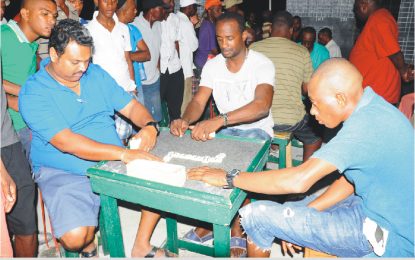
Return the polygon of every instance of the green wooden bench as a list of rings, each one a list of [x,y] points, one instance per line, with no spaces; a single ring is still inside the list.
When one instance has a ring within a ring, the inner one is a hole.
[[[167,234],[166,248],[177,255],[179,247],[180,248],[206,255],[218,257],[230,257],[230,224],[248,194],[237,188],[231,191],[228,197],[221,196],[197,190],[172,186],[140,179],[101,169],[108,162],[102,162],[96,166],[89,169],[87,174],[90,178],[93,191],[99,194],[101,199],[100,224],[100,229],[104,253],[114,257],[125,257],[117,200],[122,200],[166,212]],[[179,239],[177,232],[177,215],[213,224],[214,241],[213,246],[200,245]],[[253,139],[247,139],[217,135],[216,138],[220,138],[244,142],[255,143],[259,143],[260,148],[252,158],[245,170],[249,172],[262,171],[268,159],[270,141],[265,142]],[[202,144],[199,142],[194,145]]]

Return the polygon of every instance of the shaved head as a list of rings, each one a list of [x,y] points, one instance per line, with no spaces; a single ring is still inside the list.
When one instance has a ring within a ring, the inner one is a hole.
[[[23,0],[21,6],[21,8],[29,9],[33,8],[34,5],[38,3],[43,1],[52,2],[56,5],[55,1],[53,0]]]
[[[315,116],[319,123],[323,124],[330,128],[334,128],[350,116],[360,99],[363,93],[362,82],[363,82],[363,78],[359,71],[349,62],[347,60],[339,58],[333,58],[323,63],[323,64],[316,70],[308,84],[308,91],[310,99],[312,103],[311,114]]]
[[[21,19],[19,25],[21,29],[29,41],[31,42],[35,40],[41,36],[46,38],[50,36],[51,31],[54,26],[56,22],[57,15],[57,7],[55,2],[51,0],[23,0],[22,7],[20,11]]]

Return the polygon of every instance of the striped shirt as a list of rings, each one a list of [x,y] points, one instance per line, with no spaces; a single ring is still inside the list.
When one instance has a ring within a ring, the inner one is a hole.
[[[301,121],[305,114],[305,108],[302,99],[302,82],[306,83],[310,80],[313,70],[310,55],[307,49],[287,39],[279,37],[271,37],[261,41],[253,43],[250,48],[263,54],[267,57],[274,63],[276,72],[275,79],[276,85],[273,98],[272,109],[271,109],[275,125],[293,125]]]

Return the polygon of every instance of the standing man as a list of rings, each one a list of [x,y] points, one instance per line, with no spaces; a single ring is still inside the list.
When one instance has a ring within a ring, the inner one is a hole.
[[[330,58],[341,58],[342,56],[340,47],[337,44],[333,39],[332,35],[332,31],[328,28],[326,27],[322,29],[321,29],[318,34],[318,41],[319,43],[327,48],[330,54]]]
[[[162,117],[160,94],[160,68],[159,64],[161,41],[161,26],[160,21],[162,21],[164,17],[164,8],[169,9],[170,7],[161,0],[143,0],[143,11],[135,18],[133,23],[141,32],[144,40],[149,48],[151,57],[149,61],[143,63],[147,79],[142,81],[143,85],[144,102],[145,106],[152,116],[157,122],[161,121]]]
[[[221,114],[214,118],[197,123],[192,129],[192,138],[197,141],[206,141],[212,138],[210,134],[217,131],[221,134],[266,140],[270,140],[273,134],[273,122],[270,110],[274,91],[275,71],[273,63],[263,55],[253,50],[248,50],[245,46],[246,35],[243,17],[235,13],[225,13],[218,18],[216,26],[216,34],[222,53],[206,63],[203,69],[199,90],[187,107],[182,118],[173,121],[171,125],[171,133],[176,136],[182,136],[189,126],[199,120],[210,97],[212,95]],[[246,241],[241,231],[238,218],[233,223],[231,235],[231,256],[236,257],[246,255]],[[186,240],[201,241],[208,235],[209,231],[198,227],[196,230],[192,230],[185,235]]]
[[[10,116],[13,122],[13,126],[16,131],[28,159],[29,156],[31,137],[31,133],[19,113],[18,102],[21,86],[27,79],[31,75],[36,72],[36,52],[39,45],[34,41],[41,36],[49,37],[56,20],[57,12],[56,4],[50,0],[24,0],[20,11],[21,19],[19,24],[12,20],[7,24],[1,26],[2,70],[2,84],[6,93]],[[15,144],[7,151],[2,151],[2,160],[6,163],[6,168],[9,166],[7,162],[11,157],[16,156],[18,167],[22,167],[21,169],[17,168],[12,171],[9,168],[9,173],[16,184],[18,196],[15,207],[7,217],[9,224],[10,232],[15,235],[14,247],[15,251],[15,256],[26,257],[35,257],[37,249],[37,232],[35,198],[35,187],[29,169],[27,169],[24,161],[19,163],[19,160],[24,160],[17,156],[20,153],[13,154],[12,151],[20,148]],[[18,174],[15,174],[14,170],[18,170]],[[2,136],[7,133],[2,131]],[[3,156],[10,156],[5,159]]]
[[[320,148],[322,141],[312,123],[311,117],[306,111],[302,99],[302,94],[307,95],[307,84],[311,77],[313,70],[309,52],[306,48],[291,41],[293,29],[293,16],[288,12],[284,11],[280,11],[275,14],[272,24],[271,37],[261,41],[253,43],[250,48],[263,54],[273,62],[276,68],[275,80],[277,89],[274,93],[271,112],[272,112],[274,123],[274,131],[281,132],[293,132],[294,136],[304,144],[303,161],[306,161],[316,150]]]
[[[112,77],[98,65],[90,64],[92,54],[93,40],[87,29],[77,21],[65,18],[54,28],[50,38],[50,58],[44,59],[40,65],[40,70],[29,79],[22,88],[19,105],[23,117],[33,132],[32,157],[35,179],[41,192],[49,214],[54,233],[66,250],[80,252],[83,257],[96,256],[97,249],[93,242],[98,219],[100,204],[99,196],[92,192],[89,180],[85,174],[87,169],[102,160],[120,160],[125,163],[138,158],[154,160],[159,159],[147,152],[154,147],[158,131],[157,124],[145,108],[120,87]],[[115,110],[142,129],[135,137],[142,140],[139,150],[131,150],[124,148],[117,134],[113,117]]]
[[[363,86],[371,86],[375,92],[384,98],[389,102],[395,105],[399,102],[401,89],[401,79],[406,82],[410,81],[414,79],[414,70],[406,64],[398,42],[398,26],[395,20],[391,14],[387,9],[381,7],[380,0],[355,0],[354,7],[355,17],[365,24],[364,27],[355,44],[350,54],[350,61],[356,66],[363,76]]]
[[[174,12],[174,0],[164,0],[164,3],[169,6],[164,12],[165,14],[161,23],[161,37],[160,60],[160,70],[161,74],[160,79],[160,90],[161,102],[165,101],[167,104],[169,116],[170,120],[174,120],[180,117],[181,113],[181,107],[183,99],[184,81],[183,72],[179,55],[179,45],[178,41],[180,36],[179,31],[180,30],[178,17]]]
[[[308,85],[308,92],[313,105],[311,112],[319,122],[332,129],[343,122],[341,131],[301,166],[258,173],[241,173],[231,176],[220,169],[199,168],[189,171],[188,179],[201,180],[217,186],[235,187],[256,193],[275,194],[303,193],[319,180],[338,169],[344,176],[334,182],[320,197],[309,197],[299,201],[281,204],[269,201],[257,201],[246,206],[240,210],[241,223],[249,239],[248,254],[253,257],[269,257],[272,244],[276,237],[289,242],[288,251],[293,252],[292,244],[307,247],[340,257],[380,256],[385,257],[414,257],[414,130],[404,115],[378,95],[369,87],[362,89],[363,78],[357,69],[346,60],[335,58],[324,63],[314,74]]]
[[[301,37],[302,23],[301,17],[297,16],[294,16],[293,19],[293,32],[292,37],[291,39],[296,43],[301,41]]]
[[[185,83],[184,84],[183,101],[181,107],[181,112],[183,112],[192,98],[192,81],[194,64],[193,63],[193,53],[197,50],[198,46],[198,39],[196,35],[194,26],[198,23],[197,10],[195,6],[195,1],[192,0],[183,2],[184,7],[181,7],[177,15],[179,19],[179,47],[180,59],[183,71]]]

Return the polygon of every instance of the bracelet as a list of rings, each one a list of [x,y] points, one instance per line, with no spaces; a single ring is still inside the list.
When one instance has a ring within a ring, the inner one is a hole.
[[[228,114],[226,113],[222,113],[224,114],[220,114],[219,117],[223,118],[224,122],[224,125],[222,126],[226,127],[228,124]]]
[[[120,156],[120,158],[121,162],[125,163],[124,157],[128,149],[126,148],[125,147]]]

